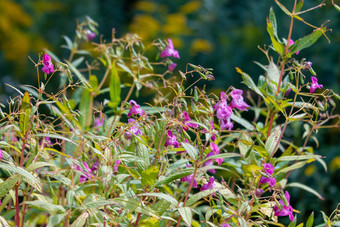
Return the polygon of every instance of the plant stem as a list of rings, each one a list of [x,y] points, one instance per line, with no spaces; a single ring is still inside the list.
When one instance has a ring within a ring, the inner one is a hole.
[[[15,193],[16,203],[16,207],[15,222],[17,227],[20,227],[20,215],[19,200],[18,192],[19,182],[15,185]]]

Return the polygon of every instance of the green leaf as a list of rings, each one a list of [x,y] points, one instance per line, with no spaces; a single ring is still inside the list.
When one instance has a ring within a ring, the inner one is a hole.
[[[159,218],[158,214],[152,208],[148,207],[142,207],[142,204],[141,204],[137,201],[133,199],[115,198],[114,197],[113,201],[119,204],[125,208],[130,210],[134,210],[136,212],[140,212],[140,213]]]
[[[65,39],[67,46],[66,47],[70,50],[72,50],[73,46],[73,43],[69,37],[65,36],[62,37]]]
[[[270,156],[274,155],[278,148],[277,143],[279,143],[280,136],[281,134],[281,130],[280,126],[277,126],[271,133],[267,140],[265,144],[265,147],[267,151]],[[276,150],[275,148],[276,146]]]
[[[324,224],[326,224],[327,227],[331,227],[331,223],[329,218],[323,211],[319,211],[322,213]]]
[[[20,179],[22,177],[18,174],[15,174],[11,176],[4,181],[0,186],[0,197],[4,197],[15,185]]]
[[[73,227],[84,226],[86,222],[88,217],[89,217],[89,214],[86,212],[82,214],[72,223],[71,227]]]
[[[42,186],[40,181],[39,178],[34,177],[31,173],[27,172],[26,170],[20,167],[15,166],[3,163],[0,163],[0,168],[6,169],[7,171],[16,173],[20,174],[23,178],[23,180],[29,184],[34,188],[36,189],[40,192],[42,192]]]
[[[190,196],[188,200],[187,201],[186,206],[190,206],[192,205],[199,200],[208,196],[209,195],[213,194],[214,193],[219,190],[216,188],[212,189],[210,189],[202,191]]]
[[[91,75],[89,79],[89,83],[91,87],[92,88],[88,90],[91,92],[97,91],[96,90],[98,87],[98,80],[96,76],[95,75]]]
[[[162,199],[163,199],[169,202],[174,206],[178,206],[178,203],[176,199],[171,196],[167,194],[161,193],[141,193],[143,194],[139,194],[136,196],[141,196],[156,197]]]
[[[24,203],[29,205],[32,206],[36,207],[42,210],[46,211],[50,214],[56,214],[58,212],[66,212],[66,211],[63,206],[59,205],[52,204],[44,201],[38,200],[34,200],[36,201],[25,201]]]
[[[285,186],[288,187],[295,187],[303,189],[306,191],[307,191],[315,195],[320,199],[324,200],[324,198],[317,192],[313,189],[308,186],[305,185],[297,182],[292,182],[294,183],[290,183]]]
[[[248,151],[252,146],[253,144],[253,140],[247,135],[249,134],[243,133],[242,132],[238,141],[238,145],[240,152],[242,156],[246,156],[246,155]]]
[[[243,83],[247,85],[248,87],[249,88],[265,99],[264,95],[262,93],[259,89],[255,84],[251,77],[247,74],[245,73],[240,69],[236,67],[236,71],[240,74],[242,75]]]
[[[319,155],[314,155],[310,154],[312,155],[308,155],[292,156],[284,156],[277,158],[277,160],[278,162],[283,161],[291,161],[302,160],[306,160],[320,158],[322,157]]]
[[[272,58],[268,66],[267,71],[267,76],[270,81],[270,82],[275,89],[276,92],[279,83],[280,77],[280,71],[276,64],[272,61],[274,60]]]
[[[64,213],[62,214],[58,214],[50,216],[48,220],[47,227],[53,227],[58,225],[61,221],[65,219],[65,216],[69,213]]]
[[[144,186],[153,186],[158,175],[159,171],[159,167],[155,166],[151,166],[150,168],[145,170],[141,172],[141,177],[142,177],[141,181]]]
[[[326,30],[326,28],[320,28],[318,29],[317,29],[310,34],[298,40],[296,40],[294,44],[290,46],[289,47],[290,52],[286,55],[289,57],[295,53],[309,47],[315,43],[323,34]]]
[[[90,126],[91,122],[92,114],[92,110],[93,96],[92,98],[91,93],[88,88],[83,88],[80,102],[79,107],[80,115],[80,119],[79,119],[81,127],[85,130],[86,128]]]
[[[118,106],[121,100],[121,89],[120,84],[121,86],[120,78],[118,74],[118,72],[116,68],[115,62],[113,62],[112,65],[110,81],[110,86],[109,84],[110,92],[110,102],[109,106],[114,109]]]
[[[49,166],[55,168],[53,169],[58,169],[58,167],[51,163],[43,162],[36,162],[32,163],[25,169],[30,172],[42,167]]]
[[[187,152],[192,160],[196,160],[198,156],[198,152],[197,148],[196,148],[190,144],[185,142],[183,142],[181,143],[183,147]]]
[[[0,216],[0,226],[5,227],[10,227],[10,226],[4,217]]]
[[[150,155],[148,147],[143,144],[139,142],[138,144],[137,142],[137,147],[136,151],[137,157],[141,158],[144,161],[142,162],[137,162],[138,169],[139,171],[143,171],[149,168],[150,166]]]
[[[178,179],[182,178],[189,175],[193,173],[195,168],[191,167],[184,169],[180,171],[175,171],[177,172],[172,173],[168,176],[167,176],[163,179],[159,181],[155,184],[155,187],[159,187],[165,184],[166,185],[175,180]]]
[[[223,154],[219,154],[210,156],[203,160],[203,163],[207,161],[212,159],[223,158],[223,159],[226,158],[240,157],[242,155],[235,153],[221,153]]]
[[[338,12],[340,12],[340,6],[336,5],[338,4],[333,4],[333,5]]]
[[[192,222],[192,213],[191,208],[187,207],[179,207],[178,210],[179,213],[183,219],[183,221],[188,225],[186,226],[191,226]]]
[[[278,0],[275,0],[275,1],[280,8],[289,16],[291,15],[290,11],[285,8]]]
[[[21,133],[22,131],[22,133],[24,137],[28,129],[30,112],[31,112],[30,97],[28,92],[27,91],[24,93],[24,97],[23,97],[20,109],[19,126]]]
[[[255,128],[250,122],[245,119],[242,118],[237,116],[238,115],[233,114],[229,117],[235,122],[236,122],[244,127],[246,130],[253,131]]]
[[[312,212],[308,219],[306,223],[306,227],[313,227],[314,219],[314,212]]]
[[[273,9],[271,6],[269,14],[269,22],[271,23],[273,30],[275,38],[278,39],[277,30],[277,23],[275,14]]]
[[[304,166],[307,162],[308,161],[303,161],[305,162],[298,162],[293,164],[293,165],[283,168],[277,172],[278,174],[281,173],[285,173],[293,170],[298,169]]]
[[[282,43],[281,43],[276,39],[274,30],[273,26],[268,18],[267,19],[267,31],[270,36],[270,38],[272,42],[274,50],[281,55],[285,54],[284,53],[284,47]]]
[[[157,212],[159,216],[163,215],[164,212],[168,209],[171,204],[169,201],[162,199],[164,200],[160,200],[156,203],[151,206],[151,208]]]
[[[300,12],[302,7],[304,3],[304,0],[300,0],[297,4],[295,9],[295,13],[296,13]]]

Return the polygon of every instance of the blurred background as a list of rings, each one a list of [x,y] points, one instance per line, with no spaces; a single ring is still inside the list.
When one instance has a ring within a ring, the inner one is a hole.
[[[8,97],[17,95],[14,90],[4,84],[7,83],[15,86],[19,84],[36,84],[35,68],[28,56],[36,60],[45,47],[53,52],[62,59],[68,56],[68,51],[59,47],[64,43],[63,35],[74,37],[77,22],[87,15],[99,23],[99,32],[105,40],[110,40],[113,27],[118,37],[128,32],[137,33],[146,41],[150,41],[156,38],[166,39],[171,38],[181,57],[180,61],[176,61],[180,70],[185,71],[186,63],[190,62],[214,69],[215,81],[209,82],[208,87],[212,90],[224,90],[231,86],[246,88],[240,83],[241,79],[234,67],[239,67],[256,81],[259,75],[264,74],[263,70],[252,62],[257,61],[267,65],[265,57],[257,47],[270,44],[269,36],[266,31],[266,19],[271,5],[276,13],[279,29],[279,37],[286,38],[288,32],[289,18],[281,12],[273,0],[245,0],[241,1],[233,0],[77,0],[0,0],[0,99],[3,104]],[[291,175],[289,181],[303,183],[317,190],[326,199],[322,201],[312,194],[296,189],[290,189],[293,207],[301,213],[297,215],[300,221],[306,220],[311,211],[315,211],[316,219],[321,220],[321,214],[317,211],[322,210],[329,215],[340,201],[340,156],[339,129],[321,131],[318,136],[321,147],[315,147],[316,153],[326,156],[325,160],[328,165],[328,173],[324,171],[320,164],[312,163]],[[313,63],[313,67],[318,75],[319,83],[339,93],[340,89],[340,13],[331,6],[331,1],[327,0],[327,6],[304,15],[305,20],[319,26],[329,20],[326,25],[333,30],[327,33],[331,43],[323,37],[311,48],[302,51],[296,58],[300,59],[305,58]],[[311,28],[302,23],[297,21],[294,26],[293,39],[297,39],[312,32]],[[302,10],[318,5],[321,1],[312,0],[306,2]],[[290,10],[293,5],[293,0],[285,0],[285,4]],[[100,41],[98,37],[93,41]]]

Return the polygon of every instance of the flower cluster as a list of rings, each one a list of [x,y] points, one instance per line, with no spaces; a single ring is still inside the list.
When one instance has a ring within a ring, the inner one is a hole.
[[[207,154],[206,158],[210,157],[211,156],[219,154],[219,147],[214,143],[210,143],[211,152]],[[208,166],[213,165],[213,159],[210,159],[204,163],[203,166]],[[216,158],[215,161],[219,164],[217,165],[221,165],[223,161],[223,158]],[[217,172],[213,169],[209,169],[208,171],[212,173],[216,173]]]
[[[196,188],[197,188],[197,182],[195,178],[194,180],[194,174],[191,174],[187,176],[183,178],[182,177],[180,181],[183,182],[185,181],[189,183],[190,184],[193,180],[193,187]],[[191,167],[191,165],[187,165],[185,166],[186,168]]]
[[[43,66],[42,71],[47,74],[55,72],[54,71],[54,65],[52,63],[51,58],[48,54],[44,54],[43,59]]]
[[[162,58],[168,57],[172,57],[170,56],[180,59],[180,57],[178,51],[174,49],[174,47],[173,43],[171,39],[168,39],[168,46],[161,52],[160,57],[164,57]],[[170,63],[172,64],[168,65],[168,70],[171,74],[176,67],[178,65],[175,63]]]
[[[268,183],[268,185],[272,187],[276,184],[276,180],[272,175],[274,172],[274,168],[272,164],[268,163],[264,164],[264,172],[267,176],[268,177],[262,176],[261,176],[260,180],[260,184],[263,184]]]
[[[294,220],[293,209],[291,205],[290,204],[290,196],[288,192],[287,190],[284,194],[285,200],[285,201],[282,199],[281,198],[278,205],[280,206],[275,205],[273,208],[274,212],[275,211],[274,215],[277,216],[289,216],[289,219],[293,222]]]
[[[317,88],[319,89],[323,88],[323,85],[319,84],[318,85],[318,81],[316,77],[313,76],[311,77],[312,83],[310,87],[310,93],[314,93]]]

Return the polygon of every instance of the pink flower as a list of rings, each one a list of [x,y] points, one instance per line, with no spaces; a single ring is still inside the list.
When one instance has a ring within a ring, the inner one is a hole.
[[[161,52],[160,57],[168,57],[172,56],[179,59],[180,57],[178,51],[174,49],[173,43],[171,39],[168,39],[168,45],[165,50],[164,50]]]
[[[194,128],[198,128],[200,126],[197,124],[188,122],[188,121],[192,121],[192,120],[189,115],[186,111],[183,111],[183,118],[184,118],[183,122],[185,126],[187,126],[187,127],[184,127],[183,128],[186,132],[188,129],[188,127],[190,127]]]
[[[88,29],[86,29],[85,33],[88,40],[89,41],[90,41],[96,37],[96,33],[93,32]]]
[[[76,169],[83,173],[80,177],[79,182],[80,183],[81,183],[87,180],[88,179],[90,179],[94,177],[93,173],[92,175],[92,170],[89,168],[87,163],[85,162],[83,162],[83,166],[85,167],[85,170],[80,167],[81,166],[76,165]]]
[[[102,126],[104,122],[104,118],[100,117],[98,117],[94,119],[94,127],[97,128]]]
[[[229,118],[232,114],[232,109],[227,104],[226,96],[225,92],[221,92],[221,99],[218,103],[213,106],[215,107],[213,107],[216,112],[216,115],[218,119],[223,120],[223,119],[225,120]]]
[[[231,227],[229,224],[225,223],[224,223],[220,226],[223,227]]]
[[[239,89],[236,89],[231,92],[232,100],[230,104],[231,109],[232,108],[236,108],[242,111],[247,111],[247,109],[245,109],[251,107],[245,102],[244,102],[242,94],[243,94],[243,91]]]
[[[43,59],[43,66],[42,71],[47,74],[55,72],[54,71],[54,66],[51,61],[51,57],[47,54],[44,54]]]
[[[180,181],[182,182],[186,181],[190,184],[193,180],[193,187],[196,188],[197,188],[197,181],[193,178],[194,176],[194,174],[192,174],[187,176],[183,178],[182,177]],[[191,165],[187,165],[185,166],[186,168],[191,167]]]
[[[269,177],[267,178],[263,176],[261,176],[260,180],[260,184],[263,184],[268,183],[269,186],[273,187],[276,183],[276,179],[273,177]]]
[[[264,166],[264,170],[267,174],[272,175],[274,171],[274,168],[272,164],[270,163],[265,163]]]
[[[165,144],[165,146],[171,146],[171,145],[175,147],[176,148],[178,148],[180,144],[179,143],[176,138],[176,136],[172,134],[171,130],[168,130],[167,133],[167,138]]]
[[[319,84],[318,85],[318,81],[316,77],[313,76],[311,77],[312,83],[310,87],[310,93],[314,93],[317,88],[321,89],[322,87],[323,89],[323,85]]]
[[[228,128],[229,132],[233,127],[233,124],[230,119],[230,118],[225,119],[227,120],[221,120],[220,123],[221,130],[223,130],[227,128]]]
[[[142,135],[142,133],[138,126],[138,123],[134,120],[136,119],[128,119],[128,123],[131,124],[131,125],[125,133],[126,138],[129,139],[133,136],[131,135]]]
[[[168,70],[170,73],[173,72],[177,65],[176,63],[172,63],[172,64],[168,66]]]
[[[290,196],[287,190],[285,193],[285,197],[287,202],[287,206],[285,203],[282,199],[278,202],[282,205],[281,210],[276,204],[273,209],[274,209],[275,213],[273,214],[276,216],[289,216],[289,219],[294,222],[293,209],[290,205],[289,200],[290,200]]]
[[[0,161],[3,157],[3,151],[4,150],[0,149]]]
[[[214,177],[212,176],[209,180],[209,182],[201,187],[200,190],[201,191],[208,190],[209,189],[213,189],[214,185]]]
[[[134,100],[130,100],[129,102],[131,106],[131,108],[127,116],[127,117],[131,117],[133,114],[133,116],[137,115],[141,116],[145,114],[144,110],[143,110],[139,107],[141,106],[137,104]]]
[[[294,42],[291,38],[288,43],[288,46],[290,46],[294,44]],[[296,54],[297,56],[299,53],[299,51],[297,51]]]
[[[311,61],[307,61],[306,63],[305,61],[304,67],[305,65],[305,70],[309,70],[312,66],[312,62]]]
[[[116,160],[113,170],[113,172],[117,172],[118,170],[118,168],[121,162],[121,160]]]
[[[210,157],[211,156],[219,154],[219,147],[214,143],[210,143],[211,152],[207,154],[206,158]],[[204,166],[208,166],[213,165],[213,159],[210,159],[206,161],[203,165]],[[215,161],[219,164],[217,165],[221,165],[224,160],[222,159],[224,158],[216,158]],[[208,171],[212,173],[216,173],[217,172],[213,169],[209,169]]]

